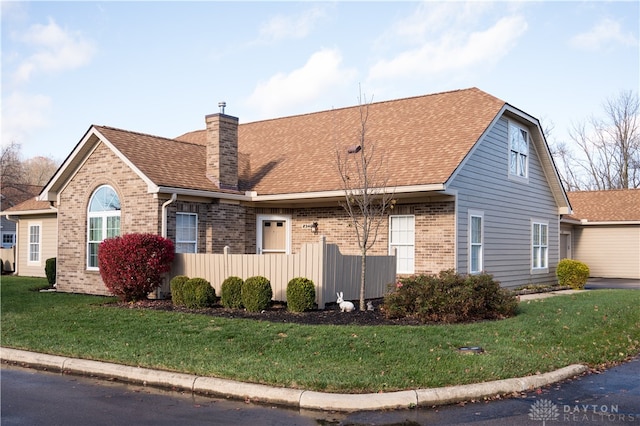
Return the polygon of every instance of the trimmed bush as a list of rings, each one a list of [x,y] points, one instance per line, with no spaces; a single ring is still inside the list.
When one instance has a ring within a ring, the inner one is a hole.
[[[155,234],[125,234],[125,235],[106,239],[99,245],[98,254],[98,261],[100,274],[105,285],[111,292],[121,300],[127,302],[146,299],[147,295],[162,284],[163,275],[170,270],[174,255],[174,245],[172,241]]]
[[[216,300],[216,295],[215,290],[207,280],[202,278],[192,278],[183,283],[183,305],[188,308],[193,309],[198,309],[213,306]]]
[[[273,294],[270,282],[266,277],[260,276],[254,276],[247,279],[242,286],[241,293],[242,303],[248,312],[259,312],[269,307]]]
[[[290,280],[287,285],[286,295],[287,299],[287,310],[294,312],[302,312],[306,310],[313,310],[316,296],[314,282],[304,277],[298,277]]]
[[[242,300],[242,288],[244,281],[240,278],[236,276],[230,276],[224,280],[221,286],[221,304],[226,308],[235,309],[239,309],[243,307]]]
[[[385,297],[382,309],[388,318],[414,317],[423,323],[434,322],[452,323],[509,317],[515,315],[518,302],[516,297],[511,291],[501,288],[499,283],[490,274],[466,275],[457,274],[452,270],[446,270],[437,275],[423,275],[402,279],[393,286],[390,292]]]
[[[190,278],[184,275],[177,275],[171,279],[170,284],[171,298],[174,305],[184,305],[184,285]]]
[[[561,286],[569,286],[574,289],[578,290],[583,289],[590,274],[590,271],[588,266],[582,262],[571,259],[562,259],[558,264],[556,271],[556,275],[558,279],[558,284]]]
[[[56,258],[50,258],[45,260],[45,272],[47,280],[49,285],[53,286],[56,282]]]

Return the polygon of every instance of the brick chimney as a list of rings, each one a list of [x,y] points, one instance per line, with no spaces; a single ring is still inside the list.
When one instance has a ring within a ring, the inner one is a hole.
[[[223,189],[238,190],[238,118],[220,113],[205,116],[206,126],[206,136],[207,140],[206,153],[206,170],[207,176],[218,188]]]

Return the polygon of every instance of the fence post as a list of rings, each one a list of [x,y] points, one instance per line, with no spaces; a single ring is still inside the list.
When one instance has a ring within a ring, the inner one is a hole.
[[[224,246],[223,250],[224,260],[223,259],[224,269],[223,280],[230,276],[229,272],[230,270],[230,264],[229,266],[230,259],[229,255],[231,254],[230,249],[231,248],[227,245],[228,246]]]

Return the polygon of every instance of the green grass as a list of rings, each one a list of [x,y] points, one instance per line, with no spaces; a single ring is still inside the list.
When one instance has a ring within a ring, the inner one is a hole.
[[[509,319],[459,325],[395,326],[309,326],[238,319],[215,318],[202,315],[120,308],[109,305],[113,298],[57,293],[40,293],[32,289],[46,286],[46,280],[3,276],[1,284],[1,346],[45,353],[266,384],[331,392],[372,392],[435,387],[479,382],[527,375],[553,370],[573,363],[585,363],[593,367],[621,361],[640,353],[640,290],[599,290],[520,303],[518,316]],[[462,355],[455,350],[462,346],[482,346],[486,352],[481,355]]]

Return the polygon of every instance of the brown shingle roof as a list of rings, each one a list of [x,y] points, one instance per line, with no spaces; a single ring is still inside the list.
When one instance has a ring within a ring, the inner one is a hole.
[[[640,221],[640,189],[621,189],[621,190],[587,191],[568,192],[567,194],[573,210],[572,218],[586,219],[590,222],[623,221]]]
[[[210,180],[206,178],[205,165],[206,151],[203,145],[169,139],[102,126],[94,126],[102,134],[145,175],[158,186],[214,191],[217,189]]]
[[[51,204],[47,201],[38,201],[34,196],[14,206],[3,211],[3,213],[17,212],[32,211],[49,210],[51,208]],[[54,210],[51,211],[54,212]]]
[[[383,154],[387,163],[389,185],[421,185],[445,183],[506,103],[476,88],[375,103],[369,106],[367,141],[376,145],[376,151]],[[242,190],[255,190],[260,195],[335,190],[340,190],[340,177],[336,170],[336,149],[346,152],[347,147],[359,144],[360,109],[356,106],[327,111],[244,124],[239,125],[239,172]],[[184,134],[176,140],[204,144],[205,130]]]

